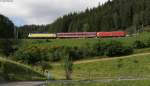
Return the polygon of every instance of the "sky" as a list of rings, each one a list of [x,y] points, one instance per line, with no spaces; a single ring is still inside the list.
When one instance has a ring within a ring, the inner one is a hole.
[[[72,12],[78,12],[83,11],[87,8],[91,8],[96,7],[100,4],[101,4],[107,1],[108,0],[5,0],[0,0],[0,14],[2,14],[10,18],[15,24],[15,25],[19,26],[27,24],[48,24],[53,22],[59,17]],[[5,2],[8,1],[10,2]]]

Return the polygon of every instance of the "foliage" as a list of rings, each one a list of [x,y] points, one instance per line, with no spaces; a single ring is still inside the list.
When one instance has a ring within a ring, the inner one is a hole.
[[[143,41],[136,40],[133,44],[133,47],[137,49],[145,48],[146,47],[145,43],[141,42]]]
[[[45,60],[43,61],[47,60],[47,57],[45,51],[44,53],[44,49],[40,49],[39,47],[35,46],[30,46],[32,47],[28,47],[23,49],[19,49],[15,54],[14,59],[17,60],[21,60],[26,63],[29,64],[33,64],[34,65],[39,62],[43,60]]]
[[[48,59],[48,60],[53,62],[60,61],[62,57],[62,55],[63,47],[57,46],[52,46],[47,53]]]
[[[11,39],[1,39],[0,42],[0,54],[1,54],[8,57],[8,56],[12,56],[17,49],[16,44],[18,46],[21,42],[22,41]]]
[[[43,73],[43,75],[45,71],[53,68],[52,67],[50,64],[50,63],[43,61],[38,64],[39,65],[40,65],[42,69]]]
[[[123,46],[123,48],[121,52],[122,55],[129,55],[133,53],[134,51],[134,49],[133,48],[129,46],[127,47]]]
[[[71,76],[73,69],[73,63],[70,57],[68,56],[64,56],[64,69],[66,74],[66,78],[67,80],[71,80],[72,79]]]
[[[0,14],[0,39],[5,39],[14,38],[14,24],[6,17]]]
[[[73,71],[73,62],[72,51],[71,53],[70,48],[66,47],[68,48],[64,48],[65,50],[61,52],[63,52],[62,56],[63,54],[63,61],[64,67],[66,78],[67,80],[71,80],[71,78],[72,80],[71,75]]]
[[[25,25],[18,28],[18,35],[19,39],[23,38],[27,38],[28,37],[28,33],[46,33],[47,31],[47,26],[43,25]]]
[[[146,43],[147,47],[150,47],[150,38],[149,38]]]
[[[5,39],[7,40],[3,39],[5,40],[0,40],[0,53],[4,54],[5,56],[9,56],[10,54],[14,52],[14,50],[12,46],[13,44],[11,40],[9,40]]]
[[[121,42],[113,40],[105,42],[100,42],[95,45],[95,49],[97,50],[95,50],[97,53],[97,55],[102,56],[104,55],[109,56],[117,56],[128,55],[133,53],[133,49],[132,48],[127,46],[123,46],[123,44]]]
[[[13,59],[19,61],[17,60],[24,62],[28,64],[35,64],[42,61],[49,61],[54,62],[62,60],[64,56],[63,57],[63,52],[67,51],[66,50],[66,48],[70,48],[67,50],[70,58],[72,58],[73,61],[83,59],[85,59],[97,56],[104,56],[104,55],[112,57],[113,56],[119,56],[128,55],[133,53],[133,48],[126,46],[124,46],[120,41],[110,40],[112,41],[100,42],[97,43],[93,46],[87,44],[83,46],[68,47],[66,46],[39,46],[35,44],[36,45],[29,45],[24,47],[20,47],[20,49],[16,51],[14,57],[13,55]]]

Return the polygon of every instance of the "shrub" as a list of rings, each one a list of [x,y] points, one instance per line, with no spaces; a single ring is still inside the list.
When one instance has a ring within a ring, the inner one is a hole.
[[[106,48],[108,49],[105,51],[105,55],[110,56],[120,56],[122,54],[121,49],[122,48],[116,45],[112,45]]]
[[[5,40],[0,40],[0,53],[6,56],[8,56],[13,53],[15,49],[13,47],[13,40],[3,39]]]
[[[122,55],[127,55],[132,54],[134,50],[133,49],[132,47],[124,46],[123,47],[121,51]]]
[[[82,58],[83,57],[83,53],[78,47],[74,47],[70,49],[69,52],[69,57],[73,58],[71,59],[74,60],[78,60]]]
[[[60,61],[62,56],[61,53],[62,53],[61,50],[63,49],[51,49],[48,53],[47,51],[48,60],[53,62]]]
[[[124,46],[119,46],[121,47],[117,46],[112,46],[108,47],[106,51],[106,55],[111,57],[115,56],[119,56],[128,55],[133,53],[133,48]]]
[[[150,47],[150,37],[147,41],[146,45],[148,46],[146,47]]]
[[[124,46],[123,45],[121,42],[113,40],[109,41],[111,42],[102,42],[95,45],[95,50],[96,48],[97,55],[102,56],[102,55],[111,56],[109,57],[114,56],[119,56],[131,54],[133,53],[133,48],[132,47]]]
[[[43,61],[38,64],[41,66],[43,74],[44,74],[45,71],[53,68],[52,67],[48,62],[47,62]]]
[[[63,59],[63,52],[64,52],[68,51],[69,57],[72,58],[73,61],[78,60],[85,58],[85,59],[88,58],[98,56],[105,56],[103,55],[110,56],[119,56],[131,54],[133,53],[133,49],[132,47],[124,46],[123,45],[120,41],[110,40],[112,41],[102,42],[96,43],[96,44],[92,46],[88,45],[86,45],[78,47],[72,47],[56,46],[47,46],[29,45],[25,47],[22,47],[18,50],[17,51],[14,56],[13,59],[18,60],[24,62],[28,64],[35,64],[42,61],[49,61],[54,62],[59,61]]]
[[[81,47],[71,47],[69,50],[69,54],[73,61],[74,60],[79,60],[85,58],[93,57],[97,55],[94,53],[96,51],[92,49],[94,48],[90,46],[83,46]]]
[[[46,46],[47,47],[43,46],[38,46],[34,45],[34,46],[21,47],[20,49],[15,52],[15,54],[12,59],[19,61],[21,61],[28,64],[35,64],[42,61],[52,61],[52,62],[56,61],[60,61],[60,60],[62,56],[63,47],[57,46],[48,47]]]
[[[73,58],[71,54],[73,54],[71,52],[71,48],[67,47],[65,49],[64,47],[63,56],[64,64],[63,64],[65,72],[65,75],[67,80],[71,80],[72,78],[71,77],[73,70]]]
[[[93,47],[95,51],[95,54],[98,56],[103,56],[105,53],[105,48],[106,50],[105,43],[101,42],[103,43],[100,42],[100,43],[95,44]]]
[[[30,47],[18,50],[15,55],[14,58],[16,60],[21,60],[26,63],[29,64],[35,64],[40,61],[45,60],[46,60],[47,56],[43,49],[41,49],[38,47],[34,46],[30,46]]]
[[[137,40],[133,43],[133,47],[137,49],[145,48],[146,46],[142,41],[138,40]]]

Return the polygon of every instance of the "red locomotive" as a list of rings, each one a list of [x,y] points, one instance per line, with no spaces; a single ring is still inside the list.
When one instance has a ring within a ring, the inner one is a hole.
[[[126,36],[126,32],[120,31],[114,31],[112,32],[97,32],[97,37],[125,37]]]

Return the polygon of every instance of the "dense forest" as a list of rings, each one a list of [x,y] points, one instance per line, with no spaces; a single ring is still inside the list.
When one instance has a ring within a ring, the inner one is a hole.
[[[110,1],[110,0],[108,2],[95,8],[91,9],[86,9],[86,11],[85,12],[77,13],[71,13],[62,17],[63,18],[58,18],[55,22],[50,25],[49,26],[49,31],[52,32],[65,32],[82,31],[103,31],[122,30],[127,30],[131,27],[135,26],[135,29],[132,28],[132,30],[137,30],[141,28],[141,26],[145,26],[150,25],[150,0],[114,0]]]
[[[17,36],[19,37],[17,38],[27,38],[28,34],[31,33],[47,33],[49,28],[47,27],[49,26],[43,25],[23,25],[25,26],[18,27],[17,32],[18,32]]]
[[[89,32],[100,31],[112,31],[121,30],[126,31],[130,33],[135,33],[142,30],[143,27],[149,27],[150,23],[150,0],[110,0],[105,3],[100,5],[97,7],[89,9],[87,9],[84,11],[76,13],[77,12],[67,14],[62,17],[60,17],[52,23],[51,24],[43,25],[27,25],[19,27],[18,32],[19,39],[20,38],[26,38],[28,33],[37,32],[47,33],[48,32],[52,33],[59,32],[74,32],[85,31]]]
[[[6,39],[10,38],[14,38],[14,24],[6,17],[0,14],[0,39],[6,38]]]

